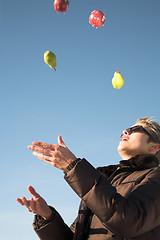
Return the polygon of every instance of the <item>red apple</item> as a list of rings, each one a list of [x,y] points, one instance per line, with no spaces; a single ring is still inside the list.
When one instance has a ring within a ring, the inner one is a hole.
[[[66,12],[69,6],[69,1],[67,0],[54,0],[54,9],[58,12]]]
[[[97,28],[103,26],[105,22],[105,14],[102,12],[98,10],[94,10],[90,15],[89,19],[89,23],[94,27]]]

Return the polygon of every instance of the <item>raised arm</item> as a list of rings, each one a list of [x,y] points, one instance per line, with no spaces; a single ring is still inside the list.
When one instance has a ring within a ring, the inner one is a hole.
[[[36,192],[32,186],[29,186],[28,189],[30,193],[31,193],[33,197],[28,200],[24,197],[16,199],[18,203],[19,203],[23,206],[25,206],[28,210],[29,211],[35,214],[36,214],[34,220],[33,227],[36,232],[38,236],[41,240],[73,240],[73,233],[70,228],[66,225],[59,213],[52,207],[48,206],[45,200]]]
[[[64,143],[60,134],[58,137],[58,143],[60,144],[50,144],[42,142],[34,141],[33,144],[34,145],[30,145],[29,144],[28,149],[35,151],[32,153],[41,160],[42,160],[61,170],[63,170],[71,163],[75,160],[76,160],[76,156],[70,151]]]

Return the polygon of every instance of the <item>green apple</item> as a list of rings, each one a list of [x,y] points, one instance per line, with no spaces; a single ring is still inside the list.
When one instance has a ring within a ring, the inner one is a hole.
[[[56,55],[50,51],[46,51],[44,54],[44,59],[45,63],[49,65],[52,69],[53,67],[56,72],[56,69],[55,68],[57,64],[56,63]]]
[[[119,89],[123,86],[124,82],[124,80],[120,72],[118,70],[114,73],[114,77],[112,79],[112,84],[114,88]]]

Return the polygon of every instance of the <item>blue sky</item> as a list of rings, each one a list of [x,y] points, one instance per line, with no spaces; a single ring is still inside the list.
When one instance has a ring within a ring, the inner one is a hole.
[[[0,182],[1,193],[0,216],[0,239],[6,240],[29,239],[38,239],[32,228],[33,215],[18,205],[15,199],[23,196],[30,197],[26,186],[31,185],[45,198],[47,202],[58,210],[69,226],[76,216],[80,200],[63,179],[63,172],[35,158],[27,148],[34,140],[57,144],[57,137],[61,133],[65,143],[77,157],[84,157],[95,167],[118,163],[121,159],[117,151],[117,147],[121,131],[133,124],[139,117],[154,116],[156,120],[160,121],[159,102],[159,93],[160,81],[159,77],[160,35],[159,27],[160,21],[159,9],[160,5],[159,0],[120,0],[92,0],[70,1],[69,10],[64,14],[54,12],[53,1],[35,0],[22,1],[0,0],[0,27],[1,31],[0,42],[0,60],[1,92],[0,96],[1,116],[1,159]],[[98,29],[93,28],[89,23],[89,15],[94,10],[100,10],[106,13],[106,21],[104,26]],[[56,72],[43,62],[43,53],[48,50],[55,52],[57,59],[57,68]],[[113,88],[111,82],[116,68],[120,71],[125,81],[124,86],[118,90]]]

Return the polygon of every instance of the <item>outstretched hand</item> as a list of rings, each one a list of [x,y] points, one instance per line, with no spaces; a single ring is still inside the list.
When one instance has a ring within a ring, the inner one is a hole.
[[[21,204],[21,205],[26,207],[28,210],[29,211],[33,213],[41,216],[45,219],[49,219],[52,214],[52,210],[49,207],[46,202],[35,190],[32,186],[28,186],[28,190],[32,195],[33,197],[28,200],[24,197],[20,198],[16,198],[16,201]]]
[[[77,159],[76,158],[75,155],[69,150],[63,141],[61,135],[59,135],[58,138],[58,145],[54,144],[50,144],[42,142],[34,141],[33,144],[28,146],[28,149],[33,150],[34,150],[33,154],[41,160],[47,162],[53,166],[59,169],[63,170],[72,162]]]

